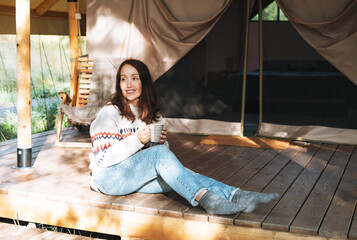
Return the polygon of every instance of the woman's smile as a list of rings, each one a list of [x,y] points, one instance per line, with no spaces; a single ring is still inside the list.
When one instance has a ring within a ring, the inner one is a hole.
[[[128,100],[129,104],[130,104],[136,107],[138,106],[138,102],[142,92],[142,85],[138,71],[132,66],[128,64],[124,65],[121,71],[121,74],[120,87],[122,91],[124,97]]]

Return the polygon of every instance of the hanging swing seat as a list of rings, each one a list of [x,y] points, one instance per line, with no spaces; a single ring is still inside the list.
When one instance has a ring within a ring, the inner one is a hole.
[[[71,80],[71,89],[75,89],[74,90],[71,96],[64,91],[59,92],[63,104],[59,106],[59,118],[57,130],[56,146],[59,147],[91,148],[91,142],[69,142],[61,141],[61,134],[63,118],[66,114],[69,123],[73,125],[80,130],[87,126],[89,126],[96,116],[99,110],[104,106],[115,89],[116,75],[116,71],[122,60],[118,58],[91,58],[87,56],[85,57],[77,57],[75,61],[75,68],[73,76]]]

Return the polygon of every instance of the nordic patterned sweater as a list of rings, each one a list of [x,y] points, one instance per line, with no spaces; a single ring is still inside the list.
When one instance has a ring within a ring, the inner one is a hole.
[[[92,151],[90,154],[90,163],[89,167],[92,172],[91,182],[91,186],[93,189],[98,191],[93,180],[98,173],[107,167],[120,163],[135,153],[142,149],[150,146],[150,141],[147,145],[142,144],[135,134],[139,127],[147,125],[142,120],[138,118],[133,122],[121,116],[119,111],[114,105],[105,105],[98,113],[95,119],[91,124],[90,128],[90,132],[92,144]],[[138,108],[134,107],[130,105],[132,111],[135,116],[138,116]],[[158,122],[163,122],[162,116]]]

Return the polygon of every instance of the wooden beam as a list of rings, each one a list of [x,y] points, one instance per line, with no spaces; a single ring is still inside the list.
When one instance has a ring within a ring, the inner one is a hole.
[[[16,0],[16,23],[17,45],[17,103],[18,125],[17,140],[18,138],[18,167],[29,167],[28,162],[31,166],[32,155],[31,151],[32,147],[31,140],[31,65],[30,42],[30,0]]]
[[[5,15],[15,15],[15,7],[0,5],[0,14]]]
[[[46,17],[53,18],[68,19],[68,13],[66,12],[48,11],[41,16],[40,16],[37,14],[35,9],[31,9],[30,12],[30,16],[33,17]],[[3,15],[9,15],[14,16],[15,14],[15,7],[9,6],[0,5],[0,14]],[[81,14],[82,20],[83,18],[85,22],[86,15],[87,14]]]
[[[60,0],[44,0],[35,10],[37,15],[40,16],[41,16],[46,13],[49,9],[50,8],[56,3]]]
[[[78,47],[78,21],[75,16],[75,15],[77,11],[77,4],[79,3],[75,2],[71,1],[72,2],[68,2],[68,14],[69,26],[70,48],[70,57],[72,60],[78,57],[79,48]],[[75,76],[76,72],[76,66],[75,61],[71,61],[71,72],[72,76],[70,84],[70,97],[72,100],[72,105],[75,106],[76,104],[76,93],[75,95],[76,88],[76,84],[74,81]]]

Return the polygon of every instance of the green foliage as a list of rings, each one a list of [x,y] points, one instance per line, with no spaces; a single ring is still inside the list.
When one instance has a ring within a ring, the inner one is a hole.
[[[57,125],[58,117],[58,106],[61,102],[57,92],[63,90],[69,92],[70,79],[69,36],[49,36],[31,35],[31,91],[32,105],[31,114],[32,134],[54,129]],[[17,116],[16,112],[17,84],[16,35],[0,35],[0,107],[5,107],[9,110],[2,111],[0,119],[0,141],[4,141],[17,137]],[[81,46],[85,49],[85,38],[82,38],[82,42]],[[64,126],[68,126],[66,119],[64,119]]]
[[[38,133],[54,129],[57,125],[58,121],[58,109],[59,101],[55,99],[56,100],[50,99],[49,100],[43,99],[38,99],[36,106],[32,106],[31,111],[31,126],[32,134]],[[17,137],[17,116],[16,112],[12,111],[6,110],[5,115],[0,118],[0,141],[8,140]],[[69,126],[68,122],[64,118],[64,127]]]
[[[288,21],[288,19],[281,10],[282,9],[279,9],[275,1],[274,1],[262,10],[262,20],[265,21],[279,21],[277,20],[284,21]],[[259,14],[257,14],[250,20],[254,21],[258,21],[259,19]]]

